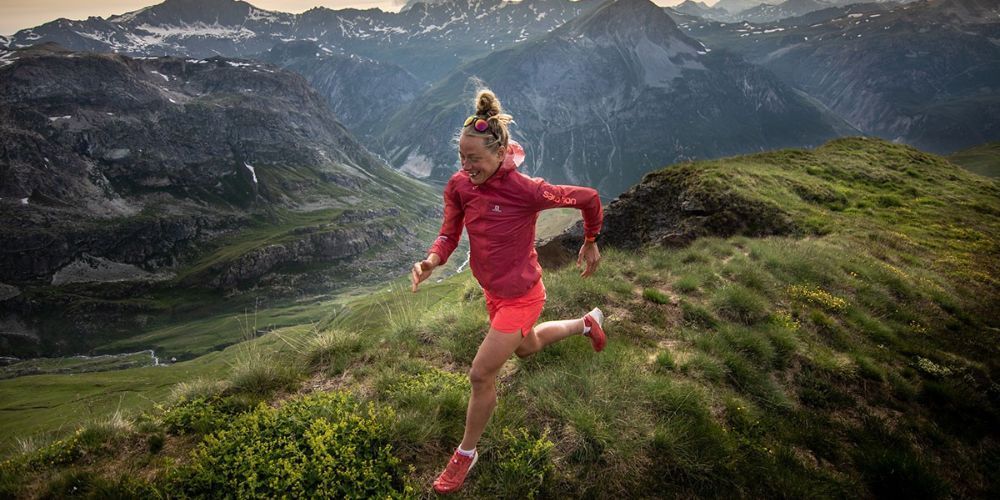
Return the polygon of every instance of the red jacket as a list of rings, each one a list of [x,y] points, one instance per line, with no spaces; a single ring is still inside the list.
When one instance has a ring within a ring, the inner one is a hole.
[[[596,236],[602,227],[603,211],[597,190],[589,188],[565,185],[551,185],[541,178],[532,178],[515,170],[524,161],[524,152],[520,145],[511,140],[506,157],[498,170],[481,185],[474,185],[465,171],[460,170],[451,177],[444,190],[444,220],[438,237],[428,252],[436,253],[444,264],[458,244],[464,224],[470,239],[470,268],[481,286],[493,296],[503,298],[519,297],[528,292],[542,276],[534,244],[538,212],[548,208],[577,207],[583,212],[585,236]]]

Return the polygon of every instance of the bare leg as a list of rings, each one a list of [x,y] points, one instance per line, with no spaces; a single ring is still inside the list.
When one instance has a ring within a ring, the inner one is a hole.
[[[539,351],[546,346],[574,335],[581,335],[584,329],[584,322],[583,318],[569,320],[549,321],[537,325],[530,331],[521,344],[515,351],[518,356],[523,358],[531,355]]]
[[[472,391],[467,411],[466,427],[461,447],[466,450],[472,450],[478,442],[497,404],[497,399],[495,383],[497,374],[503,365],[522,342],[521,332],[509,333],[502,333],[491,328],[481,345],[473,362],[469,375]]]

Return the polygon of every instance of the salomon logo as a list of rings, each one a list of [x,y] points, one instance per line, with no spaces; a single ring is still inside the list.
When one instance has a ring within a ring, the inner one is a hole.
[[[543,197],[558,204],[569,205],[576,205],[576,198],[564,197],[556,196],[549,192],[542,192]]]

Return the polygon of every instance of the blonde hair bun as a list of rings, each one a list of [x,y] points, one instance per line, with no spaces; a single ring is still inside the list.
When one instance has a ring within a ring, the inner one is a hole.
[[[489,117],[497,116],[502,113],[502,109],[500,101],[492,91],[488,89],[481,89],[477,94],[475,100],[476,114],[480,116]]]
[[[477,116],[486,118],[489,126],[485,131],[481,132],[470,126],[464,127],[460,135],[482,137],[486,140],[485,144],[488,150],[495,152],[501,147],[506,147],[510,140],[509,125],[514,119],[511,115],[503,113],[501,103],[495,94],[489,88],[479,88],[474,101]]]

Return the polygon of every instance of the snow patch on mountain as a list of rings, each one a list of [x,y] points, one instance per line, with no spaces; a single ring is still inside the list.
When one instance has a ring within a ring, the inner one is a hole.
[[[268,11],[251,7],[247,15],[247,19],[257,21],[280,22],[280,18],[277,12]]]
[[[426,178],[430,176],[434,167],[434,162],[427,156],[418,153],[419,149],[410,153],[399,169],[418,178]]]
[[[108,18],[109,22],[118,24],[127,23],[133,20],[137,16],[147,10],[154,6],[149,6],[137,10],[120,15]]]
[[[244,41],[256,37],[257,33],[243,26],[226,26],[218,23],[208,24],[201,22],[190,24],[183,24],[179,26],[171,25],[161,25],[155,26],[147,23],[136,27],[137,30],[141,30],[150,34],[154,43],[161,43],[168,38],[211,37],[238,41]]]
[[[115,262],[108,259],[83,253],[81,257],[54,273],[52,277],[52,285],[60,285],[70,283],[97,282],[145,281],[159,281],[169,279],[174,276],[169,273],[152,273],[130,264]]]
[[[258,180],[256,175],[255,172],[255,168],[248,163],[244,162],[245,167],[250,171],[254,184],[258,184]]]

